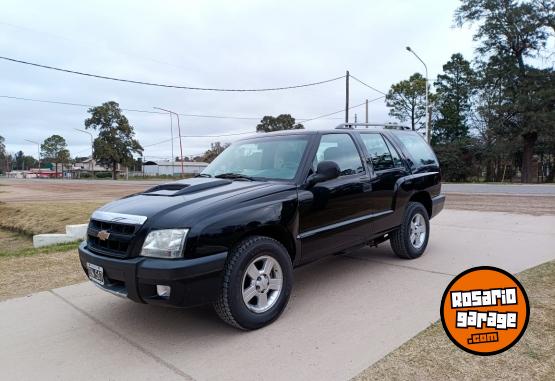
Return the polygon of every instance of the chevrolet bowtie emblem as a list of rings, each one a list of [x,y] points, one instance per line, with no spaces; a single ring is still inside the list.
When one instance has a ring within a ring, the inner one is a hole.
[[[110,232],[106,231],[107,230],[102,230],[97,233],[97,237],[102,241],[104,241],[108,239],[110,235]]]

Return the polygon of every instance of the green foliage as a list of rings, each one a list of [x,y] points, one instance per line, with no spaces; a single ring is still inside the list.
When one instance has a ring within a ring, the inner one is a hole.
[[[99,131],[98,136],[94,141],[94,157],[100,164],[112,166],[112,178],[116,179],[117,164],[126,165],[131,165],[133,162],[133,154],[142,154],[143,148],[135,138],[134,128],[130,125],[128,120],[122,113],[118,103],[111,101],[96,107],[91,108],[87,111],[91,114],[91,117],[85,120],[85,129],[91,128]]]
[[[43,158],[52,162],[55,164],[55,170],[57,174],[57,163],[64,163],[69,162],[70,154],[67,148],[67,144],[65,140],[62,136],[58,135],[53,135],[43,141],[41,145],[41,155]]]
[[[469,136],[470,125],[468,120],[471,109],[471,97],[474,91],[475,81],[475,75],[470,66],[470,62],[466,61],[460,53],[452,55],[450,60],[443,67],[443,74],[438,75],[437,79],[434,85],[436,89],[436,95],[435,108],[437,115],[434,121],[432,131],[432,143],[447,143],[466,138]]]
[[[536,144],[551,139],[555,126],[554,91],[553,68],[541,69],[533,67],[525,62],[526,58],[540,55],[546,45],[548,36],[552,33],[553,9],[553,1],[477,0],[464,0],[455,15],[459,25],[470,23],[479,24],[474,38],[480,42],[477,63],[480,71],[479,92],[480,101],[476,111],[487,130],[488,144],[495,144],[499,141],[509,141],[520,145],[519,157],[514,157],[521,162],[522,182],[531,182],[534,174],[532,167]]]
[[[22,151],[18,151],[13,157],[13,163],[14,169],[19,170],[27,170],[31,168],[37,168],[38,166],[38,162],[34,157],[25,155]]]
[[[112,173],[110,172],[96,172],[95,175],[96,178],[101,179],[112,178]]]
[[[408,80],[404,80],[392,85],[386,97],[386,105],[390,108],[389,115],[396,118],[401,122],[409,122],[412,130],[418,130],[423,129],[425,125],[426,105],[425,99],[426,89],[426,82],[424,77],[419,73],[414,73]]]
[[[5,147],[5,139],[4,137],[0,135],[0,155],[3,156],[6,154]]]
[[[270,132],[283,130],[304,129],[304,126],[301,124],[295,124],[295,119],[289,114],[282,114],[276,117],[270,116],[264,116],[256,128],[256,132]]]
[[[4,173],[6,171],[7,167],[7,156],[5,146],[5,139],[4,137],[0,135],[0,174]]]
[[[479,177],[479,171],[480,145],[479,141],[470,138],[460,139],[453,142],[447,142],[434,145],[434,150],[440,163],[442,171],[442,178],[444,181],[457,182],[464,182],[468,181],[473,177]]]
[[[226,143],[214,142],[215,143],[211,143],[211,148],[205,152],[203,156],[202,157],[201,161],[210,163],[211,162],[230,145],[230,143]]]

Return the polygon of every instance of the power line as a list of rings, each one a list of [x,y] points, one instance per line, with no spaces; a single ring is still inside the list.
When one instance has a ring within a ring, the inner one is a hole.
[[[382,91],[377,89],[374,87],[369,85],[351,74],[350,77],[354,79],[354,80],[371,89],[379,93],[385,95],[383,96],[388,95]]]
[[[311,121],[328,117],[345,111],[345,109],[342,109],[337,111],[330,113],[322,115],[309,119],[303,121],[303,123],[306,123]],[[355,108],[359,107],[366,104],[366,101],[359,104],[349,107],[349,110]],[[379,96],[381,97],[378,97],[368,101],[370,103],[378,100],[384,98],[384,96]],[[339,118],[342,119],[344,118]]]
[[[335,81],[343,78],[346,76],[342,76],[315,82],[303,84],[270,88],[246,89],[216,88],[211,88],[187,86],[164,84],[142,81],[125,79],[89,73],[66,69],[25,61],[8,57],[0,56],[0,59],[16,63],[52,70],[67,73],[84,76],[121,82],[167,88],[171,88],[189,90],[227,92],[263,92],[284,90],[301,88],[319,85]]]
[[[218,138],[219,137],[234,136],[251,134],[255,134],[257,132],[250,131],[248,132],[232,133],[228,134],[208,135],[181,135],[181,138],[195,138],[214,137]],[[169,142],[176,139],[179,139],[179,136],[177,136],[172,139],[168,139],[154,143],[146,145],[143,145],[143,148],[145,148],[165,143]]]
[[[28,98],[4,95],[0,95],[0,98],[3,98],[16,100],[50,104],[64,105],[68,106],[90,108],[95,107],[94,105],[70,102],[59,101]],[[226,119],[241,120],[251,120],[260,121],[262,117],[236,116],[216,115],[194,114],[177,113],[181,116],[187,117],[204,118]],[[143,113],[163,115],[167,115],[167,113],[159,111],[146,110],[140,109],[135,109],[121,108],[122,111]],[[296,118],[296,120],[303,122],[313,118]],[[343,119],[341,118],[329,118],[332,119]]]
[[[42,103],[64,105],[69,106],[89,108],[96,107],[93,105],[85,104],[69,102],[58,101],[37,99],[28,98],[11,96],[4,95],[0,95],[0,98],[12,99],[16,100],[27,101]],[[206,118],[227,119],[250,120],[259,120],[262,118],[256,117],[245,117],[235,116],[215,115],[193,114],[188,114],[180,113],[179,116],[189,117]],[[148,110],[137,109],[133,109],[121,108],[122,111],[143,113],[163,115],[167,115],[165,112]]]

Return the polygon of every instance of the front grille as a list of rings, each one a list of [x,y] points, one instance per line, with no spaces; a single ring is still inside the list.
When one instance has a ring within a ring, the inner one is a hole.
[[[129,246],[135,234],[139,227],[139,225],[117,223],[91,219],[89,223],[87,234],[87,245],[90,250],[98,254],[117,257],[127,257],[129,254]],[[98,233],[103,230],[110,234],[107,240],[102,240],[98,237]]]

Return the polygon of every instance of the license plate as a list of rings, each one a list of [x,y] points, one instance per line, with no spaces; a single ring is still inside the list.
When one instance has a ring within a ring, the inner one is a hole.
[[[104,285],[104,281],[103,268],[99,266],[89,263],[87,263],[88,274],[91,281],[95,282],[101,285]]]

